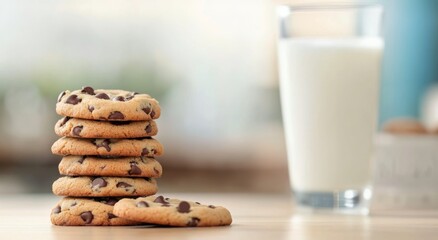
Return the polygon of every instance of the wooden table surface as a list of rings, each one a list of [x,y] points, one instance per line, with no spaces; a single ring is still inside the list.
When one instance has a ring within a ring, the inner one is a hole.
[[[281,239],[304,239],[308,240],[319,239],[383,239],[387,240],[398,239],[438,239],[438,219],[435,214],[410,216],[390,215],[353,216],[322,214],[300,214],[295,211],[291,198],[287,195],[237,194],[164,194],[168,196],[226,206],[231,212],[233,216],[233,225],[228,227],[198,228],[174,228],[139,226],[121,227],[66,227],[52,226],[49,220],[50,209],[54,206],[59,198],[51,195],[8,195],[0,197],[0,239],[70,239],[74,240],[95,239],[157,239],[241,239],[245,240],[260,239],[268,240]]]

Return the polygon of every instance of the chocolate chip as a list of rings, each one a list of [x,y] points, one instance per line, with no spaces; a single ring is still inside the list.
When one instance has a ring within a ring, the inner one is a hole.
[[[171,198],[166,197],[165,200],[167,201]]]
[[[142,109],[145,113],[149,115],[150,111],[151,113],[151,108],[149,107],[144,108]]]
[[[118,200],[113,198],[109,198],[107,199],[103,201],[101,201],[105,204],[113,206],[118,202]]]
[[[73,135],[78,136],[80,136],[80,134],[83,128],[83,126],[78,126],[74,127],[72,131],[73,133]]]
[[[136,162],[130,162],[131,169],[128,172],[129,175],[138,175],[142,173],[141,169],[138,167]]]
[[[94,90],[92,87],[86,86],[87,87],[83,87],[81,91],[81,93],[86,93],[90,95],[95,95]]]
[[[208,205],[209,208],[215,209],[216,207],[213,205]]]
[[[133,95],[126,97],[125,100],[128,101],[134,98],[134,95]]]
[[[88,106],[88,110],[91,112],[93,112],[95,108],[93,107],[95,106]]]
[[[56,206],[52,211],[52,214],[57,214],[61,212],[61,207],[60,206]]]
[[[116,187],[119,188],[126,188],[131,187],[133,186],[125,182],[120,182],[118,183],[117,183]]]
[[[76,162],[80,162],[78,163],[82,164],[86,157],[87,156],[81,156],[81,158]]]
[[[118,218],[117,217],[117,216],[111,213],[108,213],[108,219]]]
[[[118,96],[113,99],[116,101],[120,101],[124,102],[125,100],[126,99],[122,96]]]
[[[63,99],[61,98],[67,93],[64,91],[62,92],[58,95],[57,102],[59,102]]]
[[[136,206],[140,208],[149,207],[149,204],[148,203],[144,201],[141,201],[137,203]]]
[[[74,94],[72,95],[70,95],[67,99],[65,103],[75,105],[82,101],[82,99],[78,98],[78,96]]]
[[[93,142],[99,149],[99,147],[103,147],[108,151],[106,152],[110,152],[111,151],[111,147],[109,146],[111,142],[110,141],[109,139],[104,139],[102,142],[98,143],[97,139]]]
[[[107,186],[107,182],[102,178],[97,178],[92,181],[92,185],[93,189],[95,187],[100,188],[105,187]]]
[[[200,219],[196,217],[192,217],[188,223],[187,224],[188,227],[196,227],[200,221]]]
[[[153,126],[149,125],[145,128],[146,133],[148,134],[152,132],[152,127]]]
[[[110,116],[109,114],[108,119],[115,120],[120,119],[124,119],[125,117],[121,112],[117,111],[110,113]]]
[[[178,206],[177,209],[178,212],[182,213],[186,213],[190,212],[190,205],[189,203],[185,201],[181,201]]]
[[[90,212],[92,211],[88,211],[86,212],[82,212],[80,215],[81,219],[86,223],[84,224],[90,224],[92,221],[94,217],[92,213]]]
[[[166,201],[165,200],[163,196],[162,196],[158,196],[154,201],[155,203],[168,204],[170,203]]]
[[[71,118],[72,117],[66,117],[68,116],[64,117],[62,123],[61,121],[60,127],[64,126]]]
[[[149,155],[149,150],[146,148],[145,147],[142,151],[141,156],[145,156]]]
[[[155,111],[153,109],[150,114],[151,118],[154,118],[155,114]]]
[[[103,93],[100,93],[95,96],[96,98],[109,100],[110,98],[107,94]]]

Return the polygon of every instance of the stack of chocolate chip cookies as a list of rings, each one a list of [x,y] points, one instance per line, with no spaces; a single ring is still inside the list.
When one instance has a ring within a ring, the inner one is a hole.
[[[132,225],[138,222],[115,216],[113,212],[113,206],[122,198],[129,198],[150,196],[157,192],[157,184],[155,179],[162,175],[162,166],[153,158],[163,153],[163,146],[151,136],[156,136],[158,130],[154,119],[160,118],[160,108],[158,102],[147,94],[117,90],[95,90],[90,87],[85,87],[80,90],[61,92],[56,105],[56,112],[64,117],[56,123],[55,130],[56,134],[62,137],[52,145],[52,153],[63,156],[59,166],[59,173],[64,176],[54,182],[52,188],[54,194],[64,197],[53,210],[51,216],[52,223],[56,225]]]
[[[155,178],[161,177],[163,167],[153,158],[163,153],[162,145],[151,137],[157,134],[157,126],[153,119],[160,117],[160,108],[157,101],[146,94],[141,94],[119,90],[95,90],[89,86],[79,90],[60,93],[56,107],[56,112],[64,117],[55,124],[55,132],[61,137],[52,145],[52,153],[63,156],[59,166],[59,173],[65,176],[55,181],[52,187],[54,194],[65,197],[52,209],[51,222],[56,225],[118,226],[125,225],[149,224],[193,227],[230,225],[232,221],[230,212],[224,207],[155,196],[151,196],[158,191]]]

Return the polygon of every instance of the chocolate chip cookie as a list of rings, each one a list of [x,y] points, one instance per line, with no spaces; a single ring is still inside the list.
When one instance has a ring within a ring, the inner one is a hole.
[[[61,200],[52,210],[50,217],[51,221],[54,225],[71,226],[80,226],[84,225],[91,226],[115,226],[136,225],[140,223],[117,217],[113,212],[113,206],[121,199],[117,198],[74,198],[66,197]]]
[[[149,157],[160,156],[163,152],[163,146],[156,140],[152,138],[124,139],[103,139],[99,138],[95,139],[87,139],[66,137],[62,137],[53,144],[51,149],[53,154],[62,155],[77,155],[120,156],[124,156],[128,157],[132,156],[137,157],[144,156]]]
[[[106,121],[99,121],[80,119],[68,117],[64,117],[57,122],[55,126],[55,133],[60,136],[76,137],[81,138],[138,138],[154,136],[159,132],[155,121]]]
[[[147,94],[143,94],[120,90],[107,90],[99,89],[95,90],[90,87],[84,87],[80,90],[76,90],[72,91],[66,90],[59,95],[57,104],[56,105],[56,112],[61,115],[78,118],[98,120],[121,121],[128,121],[133,120],[138,121],[155,119],[159,118],[161,112],[158,101]]]
[[[143,157],[130,157],[108,158],[103,158],[88,156],[64,156],[58,166],[60,174],[71,176],[94,176],[125,177],[148,177],[157,178],[161,176],[162,172],[162,167],[158,161],[153,158]]]
[[[134,221],[152,224],[166,225],[171,226],[192,227],[215,226],[230,225],[232,221],[231,213],[224,207],[211,205],[205,205],[195,202],[184,201],[176,199],[169,199],[162,196],[150,196],[133,199],[121,199],[114,207],[114,213],[118,216]]]
[[[134,178],[112,177],[74,177],[67,176],[57,179],[52,186],[52,190],[54,194],[60,196],[83,197],[105,197],[112,196],[110,197],[126,196],[130,197],[139,196],[147,196],[155,194],[158,190],[156,180],[152,178]]]

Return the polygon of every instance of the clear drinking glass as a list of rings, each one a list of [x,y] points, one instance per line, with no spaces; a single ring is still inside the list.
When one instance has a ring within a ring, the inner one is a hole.
[[[377,123],[379,81],[383,42],[381,35],[382,6],[375,3],[314,5],[283,5],[276,7],[279,20],[279,37],[278,48],[281,103],[287,148],[290,179],[295,200],[298,206],[316,210],[328,209],[335,212],[367,213],[371,192],[371,161],[373,154],[373,141]]]

